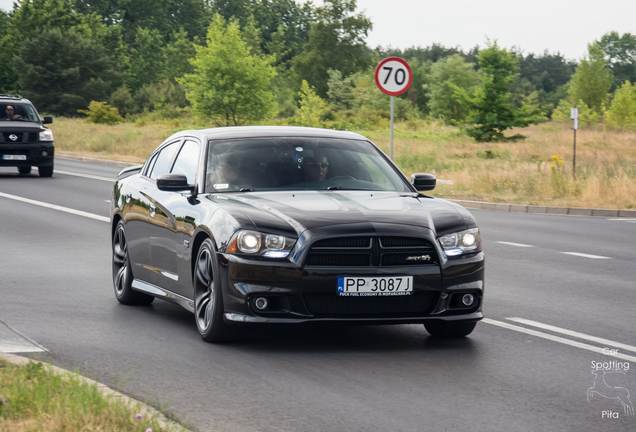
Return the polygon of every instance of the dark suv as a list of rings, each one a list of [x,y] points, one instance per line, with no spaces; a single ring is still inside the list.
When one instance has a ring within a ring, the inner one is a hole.
[[[33,104],[28,100],[17,95],[0,94],[0,166],[13,166],[18,167],[19,172],[23,174],[29,174],[33,166],[37,166],[40,177],[52,177],[54,164],[54,145],[52,131],[43,125],[52,123],[52,117],[46,116],[41,119]]]

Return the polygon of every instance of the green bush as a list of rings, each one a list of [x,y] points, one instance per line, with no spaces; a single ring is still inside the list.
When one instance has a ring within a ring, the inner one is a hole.
[[[123,118],[120,116],[117,108],[111,107],[105,102],[91,101],[88,110],[78,110],[78,112],[87,115],[87,121],[91,123],[112,125],[123,122]]]

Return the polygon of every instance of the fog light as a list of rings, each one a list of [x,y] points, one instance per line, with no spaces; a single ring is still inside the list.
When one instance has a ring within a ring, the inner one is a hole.
[[[268,304],[267,299],[263,297],[256,298],[255,305],[257,309],[262,310],[266,309]]]
[[[462,298],[462,303],[466,306],[471,306],[474,302],[474,296],[471,294],[464,294]]]
[[[46,151],[42,151],[42,156],[46,157],[47,155],[48,157],[48,152]]]

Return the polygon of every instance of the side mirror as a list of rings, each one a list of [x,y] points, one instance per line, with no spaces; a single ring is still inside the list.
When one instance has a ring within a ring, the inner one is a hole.
[[[53,123],[53,117],[49,116],[44,116],[43,119],[43,124],[48,124]]]
[[[156,182],[158,190],[167,191],[175,191],[194,190],[195,186],[188,184],[187,177],[182,174],[163,174],[157,178]]]
[[[434,175],[427,173],[415,173],[417,174],[412,174],[411,178],[411,182],[418,191],[429,191],[435,189],[436,185],[436,178]]]

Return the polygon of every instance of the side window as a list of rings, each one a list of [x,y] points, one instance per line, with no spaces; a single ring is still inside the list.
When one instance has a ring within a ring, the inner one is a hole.
[[[385,174],[377,165],[372,158],[365,154],[361,154],[360,156],[363,162],[366,167],[371,178],[374,184],[388,190],[396,190],[395,186]]]
[[[171,173],[178,174],[182,174],[186,175],[189,184],[195,184],[196,176],[198,170],[199,160],[199,143],[191,140],[186,140],[179,153],[176,160]]]
[[[163,148],[156,159],[156,160],[149,176],[151,179],[155,179],[159,176],[167,173],[170,167],[170,163],[175,153],[178,148],[178,142],[174,142]]]
[[[149,176],[154,164],[155,163],[158,156],[158,153],[155,153],[152,157],[147,163],[144,171],[144,175]]]

